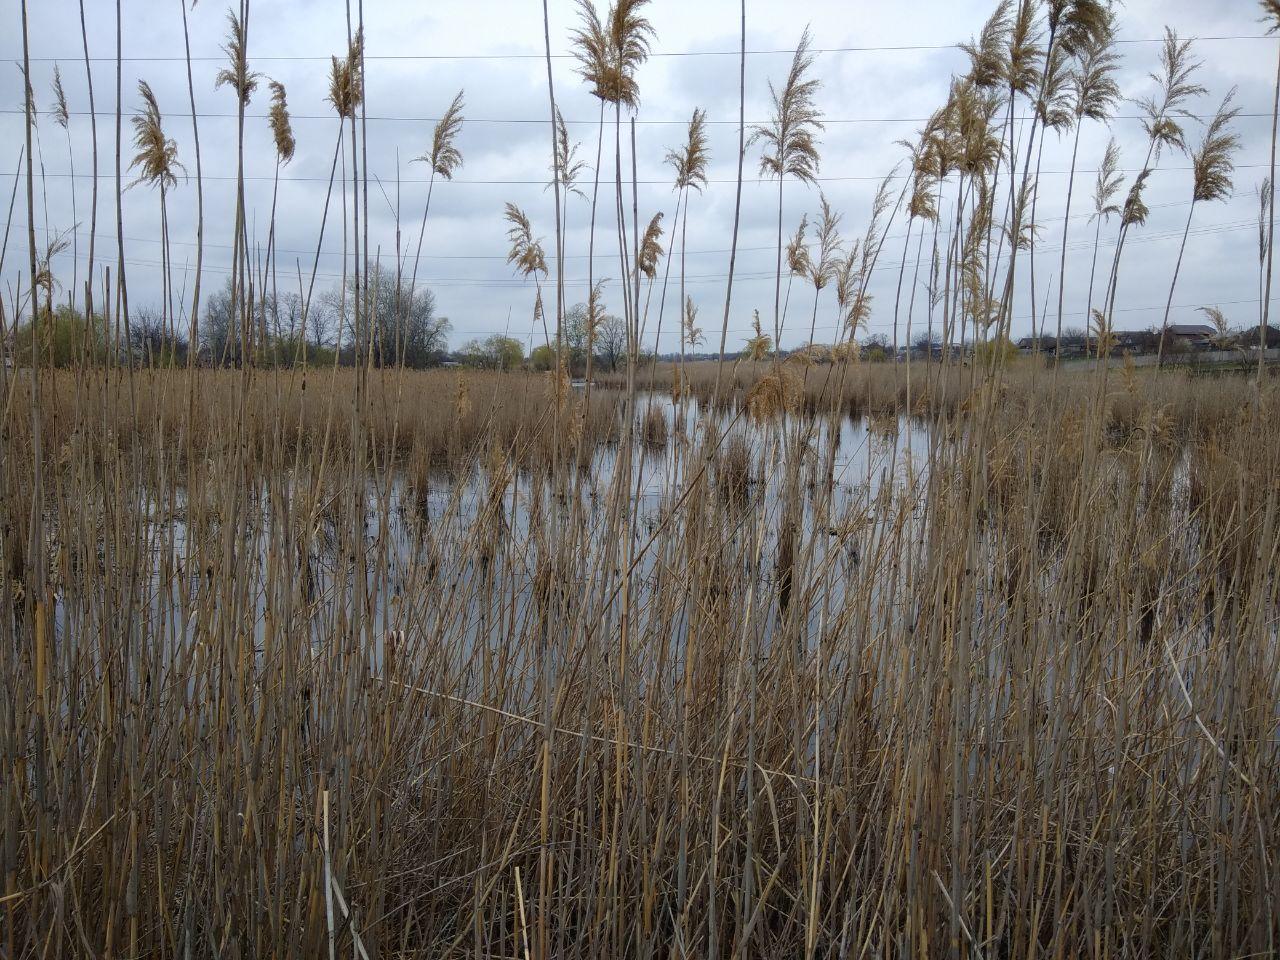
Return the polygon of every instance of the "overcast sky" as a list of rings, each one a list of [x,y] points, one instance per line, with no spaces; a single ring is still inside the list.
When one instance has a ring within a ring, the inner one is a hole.
[[[554,202],[544,185],[549,165],[548,107],[541,4],[535,0],[365,0],[371,243],[393,265],[397,171],[404,235],[415,234],[426,194],[426,166],[408,162],[428,147],[433,123],[459,89],[465,90],[467,121],[457,142],[466,161],[453,182],[436,184],[420,273],[454,328],[452,343],[505,330],[528,340],[534,289],[507,266],[503,205],[510,200],[527,210],[552,259]],[[971,0],[921,0],[893,5],[844,0],[747,0],[747,64],[747,122],[768,118],[768,80],[781,81],[806,22],[814,33],[823,116],[820,187],[842,216],[845,236],[862,234],[875,185],[905,154],[895,141],[911,136],[945,97],[949,78],[967,68],[963,53],[949,46],[976,35],[993,4]],[[1131,99],[1150,92],[1164,25],[1196,38],[1207,95],[1195,110],[1210,114],[1231,86],[1238,86],[1240,150],[1232,200],[1196,206],[1173,318],[1197,320],[1196,307],[1217,304],[1237,326],[1257,322],[1257,189],[1266,174],[1277,40],[1263,40],[1252,0],[1128,0],[1121,11],[1122,90]],[[720,326],[732,220],[737,138],[737,3],[655,1],[647,11],[657,32],[653,57],[638,74],[642,100],[636,127],[641,219],[676,206],[664,153],[681,142],[691,110],[705,107],[711,124],[711,185],[692,201],[688,231],[688,286],[708,333]],[[329,54],[343,53],[348,31],[343,0],[255,0],[250,19],[251,68],[286,85],[298,144],[297,158],[281,173],[277,213],[280,268],[310,273],[338,127],[326,98]],[[36,180],[38,243],[50,232],[66,231],[79,217],[80,276],[87,253],[91,142],[77,0],[35,0],[28,4],[43,180]],[[188,107],[180,0],[122,0],[126,152],[139,79],[150,81],[190,178],[168,198],[176,286],[195,264],[195,158]],[[189,13],[205,181],[206,285],[225,281],[231,254],[235,176],[235,96],[214,86],[226,25],[226,4],[205,0]],[[1149,185],[1150,218],[1128,244],[1115,324],[1126,329],[1160,324],[1192,187],[1186,158],[1168,155]],[[771,317],[777,184],[755,181],[758,150],[749,151],[729,346],[738,348],[749,331],[752,307]],[[1093,236],[1088,219],[1093,176],[1108,136],[1115,134],[1129,172],[1141,163],[1142,133],[1133,104],[1123,104],[1111,128],[1085,123],[1068,243],[1067,322],[1083,325]],[[102,163],[97,250],[114,261],[115,3],[86,0]],[[123,211],[131,306],[159,300],[159,197],[141,185],[125,193]],[[556,96],[584,158],[595,160],[598,109],[565,55],[577,12],[567,0],[550,0]],[[1055,296],[1071,141],[1049,137],[1043,162],[1036,300]],[[249,108],[245,150],[250,230],[265,242],[276,163],[264,115],[268,99],[264,83]],[[0,71],[0,152],[5,210],[23,136],[19,71]],[[889,332],[906,223],[900,218],[891,229],[875,280],[871,332]],[[569,302],[585,299],[588,202],[569,201],[566,276]],[[78,216],[73,218],[67,138],[49,115],[54,64],[60,64],[70,106]],[[6,304],[26,263],[24,190],[20,189],[2,274]],[[320,260],[318,286],[336,284],[343,268],[340,210],[336,196]],[[595,277],[617,277],[611,193],[603,190]],[[787,182],[784,220],[787,231],[818,207],[817,189]],[[19,0],[8,0],[0,54],[21,62]],[[834,339],[834,305],[828,292],[815,340]],[[785,344],[807,339],[807,322],[793,304]],[[1015,335],[1030,329],[1029,292],[1015,310]],[[664,329],[673,330],[677,295],[669,291]],[[61,281],[71,285],[69,253],[55,262]],[[604,170],[611,178],[612,154],[606,143]],[[648,323],[654,330],[659,290]],[[664,351],[677,342],[663,333]]]

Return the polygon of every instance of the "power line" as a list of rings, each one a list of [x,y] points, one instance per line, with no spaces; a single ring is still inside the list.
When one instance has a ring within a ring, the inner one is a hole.
[[[438,54],[376,54],[364,53],[364,61],[459,61],[482,60],[541,61],[546,60],[546,53],[460,53]],[[961,49],[960,43],[916,44],[849,46],[810,49],[811,54],[819,55],[940,51]],[[731,50],[653,51],[649,53],[650,58],[720,57],[794,55],[795,48],[777,48],[773,49]],[[251,59],[255,61],[286,62],[330,62],[331,55],[268,55],[254,54]],[[1197,42],[1233,42],[1271,40],[1269,35],[1223,35],[1192,38]],[[186,56],[126,56],[119,58],[122,62],[186,63]],[[81,53],[60,57],[30,57],[31,62],[84,62]],[[1162,38],[1117,39],[1115,43],[1132,45],[1164,43]],[[225,62],[226,55],[211,56],[191,56],[191,62]],[[116,63],[117,57],[89,57],[90,62]],[[555,60],[571,60],[577,57],[572,53],[550,54]]]
[[[502,289],[525,289],[531,286],[530,281],[517,277],[422,277],[418,280],[423,287],[448,288],[487,287]],[[1237,220],[1201,226],[1190,230],[1189,236],[1200,237],[1256,230],[1256,223],[1251,220]],[[1178,229],[1166,232],[1142,234],[1129,238],[1127,244],[1132,245],[1180,239],[1184,231]],[[776,275],[774,269],[751,271],[735,270],[735,282],[773,281]],[[686,284],[720,284],[728,278],[726,273],[702,273],[685,276]],[[222,275],[231,273],[231,265],[205,261],[201,272]],[[144,267],[164,267],[161,260],[125,257],[125,264]],[[1090,249],[1095,245],[1089,239],[1079,239],[1066,246],[1072,252]],[[898,263],[884,260],[873,269],[881,273],[895,272],[903,267]],[[564,277],[565,286],[586,288],[586,277]],[[342,273],[317,271],[317,279],[342,280]],[[1116,245],[1116,237],[1109,237],[1098,241],[1098,249],[1110,249]],[[394,252],[368,257],[373,260],[394,262]],[[175,275],[191,271],[189,261],[179,269],[171,263],[170,268]],[[87,250],[76,255],[76,260],[87,261]],[[1046,244],[1045,248],[1050,254],[1062,248]],[[98,258],[106,265],[116,262],[112,257]],[[915,268],[916,260],[905,260],[905,268]],[[1009,256],[1007,251],[995,259],[1004,260]]]
[[[466,261],[497,261],[505,264],[509,261],[505,254],[440,254],[422,253],[421,260]],[[700,248],[682,251],[688,256],[728,255],[730,248]],[[276,246],[275,255],[315,257],[316,249],[294,249]],[[1185,208],[1194,201],[1182,200],[1149,205],[1150,210]],[[739,254],[765,252],[774,253],[778,247],[772,244],[767,246],[750,247],[740,246],[736,249]],[[142,237],[125,235],[123,239],[132,243],[165,243],[164,237],[156,236]],[[56,235],[70,235],[69,231],[35,225],[36,233]],[[168,245],[194,248],[200,245],[194,240],[168,239]],[[1093,220],[1094,214],[1088,210],[1071,214],[1071,221]],[[206,249],[234,249],[232,245],[205,240],[202,245]],[[99,243],[116,244],[116,234],[99,234],[94,237]],[[1039,225],[1062,223],[1067,218],[1057,216],[1037,219]],[[343,251],[336,249],[320,249],[321,257],[343,257]],[[590,254],[564,253],[565,260],[587,260]],[[884,237],[884,243],[905,239],[906,234],[896,233]],[[938,230],[939,240],[949,238],[952,232],[949,226]],[[1247,200],[1253,204],[1254,198],[1240,193],[1231,197],[1232,201]],[[383,253],[379,259],[394,261],[394,253]],[[88,233],[77,233],[78,238],[87,239]],[[604,254],[596,254],[597,260],[606,260]],[[1230,225],[1235,226],[1244,221],[1238,221]]]
[[[822,121],[825,125],[880,124],[923,124],[930,120],[926,117],[866,117],[832,118],[823,117]],[[548,125],[547,118],[484,118],[464,117],[464,124],[509,125]],[[418,116],[371,115],[362,119],[372,122],[398,122],[432,124],[440,121],[440,117]],[[673,126],[686,126],[689,118],[659,119],[636,118],[636,125]],[[292,121],[336,121],[336,114],[290,114]],[[211,113],[196,112],[197,119],[220,120],[239,120],[238,114],[229,112]],[[1237,119],[1272,119],[1272,112],[1236,113]],[[598,126],[599,119],[567,119],[563,122],[569,125]],[[1141,115],[1116,115],[1110,120],[1141,121],[1148,119]],[[738,126],[738,120],[708,120],[703,121],[709,125]],[[98,118],[111,119],[115,117],[114,108],[93,111]],[[14,108],[0,109],[0,115],[25,116],[25,110]],[[267,120],[269,115],[258,113],[246,113],[245,120]],[[67,115],[75,117],[89,117],[90,110],[71,110]],[[1213,118],[1211,114],[1187,114],[1189,118],[1203,121]],[[1035,119],[1030,116],[1016,116],[1014,122],[1025,123]],[[747,126],[763,126],[764,120],[747,121]],[[182,118],[190,118],[190,111],[181,113]],[[125,116],[131,115],[133,111],[126,111]]]
[[[500,179],[471,179],[455,178],[451,180],[436,180],[435,187],[451,185],[472,186],[547,186],[548,180]],[[899,181],[910,174],[889,174],[884,176],[849,176],[815,177],[815,182],[822,183]],[[279,175],[279,182],[328,183],[330,177]],[[237,177],[229,175],[217,175],[203,174],[204,182],[237,182]],[[636,180],[638,186],[672,187],[670,180]],[[1236,163],[1234,169],[1270,169],[1267,163]],[[1194,170],[1191,166],[1158,167],[1152,172],[1186,172]],[[247,182],[273,182],[276,177],[264,175],[258,176],[247,175],[242,178]],[[709,185],[736,185],[737,181],[734,177],[706,180]],[[426,185],[431,182],[426,178],[401,179],[400,185]],[[777,182],[771,178],[743,178],[743,184],[760,184]],[[65,172],[41,173],[41,177],[67,179],[73,175]],[[1070,170],[1040,170],[1039,175],[1070,175]],[[109,170],[98,173],[98,180],[114,182],[114,175]],[[1097,170],[1076,169],[1076,177],[1095,175]],[[93,180],[93,173],[75,173],[74,178],[81,180]],[[1122,169],[1113,172],[1124,174],[1140,174],[1140,169]],[[342,184],[342,177],[334,177],[335,186]],[[378,174],[371,174],[371,179],[380,180]]]

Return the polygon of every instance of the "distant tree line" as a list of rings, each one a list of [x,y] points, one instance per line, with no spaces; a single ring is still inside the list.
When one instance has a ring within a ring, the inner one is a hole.
[[[438,315],[434,294],[426,288],[414,289],[371,263],[360,299],[352,282],[316,294],[308,305],[298,292],[257,293],[239,309],[234,305],[230,280],[209,298],[198,319],[197,364],[208,367],[239,367],[248,355],[256,366],[277,366],[370,363],[374,366],[422,368],[438,365],[447,355],[451,321]],[[160,366],[186,366],[191,360],[189,319],[170,316],[151,304],[131,310],[128,325],[114,316],[109,324],[98,314],[88,323],[80,311],[65,305],[43,311],[39,355],[43,365],[67,366],[77,362],[124,361],[131,354],[136,363]],[[29,364],[32,353],[30,325],[25,325],[12,333],[12,354],[19,365]]]
[[[615,316],[604,316],[592,331],[588,319],[587,305],[579,303],[569,308],[564,315],[561,348],[566,369],[571,376],[582,376],[586,373],[588,355],[592,355],[592,370],[610,374],[626,367],[628,360],[626,329],[623,319]],[[554,339],[549,336],[531,350],[526,359],[523,345],[518,339],[505,335],[495,334],[485,338],[468,341],[453,354],[454,360],[469,366],[486,369],[508,370],[527,365],[533,370],[548,371],[555,367],[556,347]]]

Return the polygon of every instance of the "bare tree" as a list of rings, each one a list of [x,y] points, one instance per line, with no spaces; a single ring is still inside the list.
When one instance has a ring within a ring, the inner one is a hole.
[[[617,372],[627,360],[628,333],[625,321],[617,316],[610,315],[605,317],[598,327],[595,338],[595,352],[601,366],[611,372]]]

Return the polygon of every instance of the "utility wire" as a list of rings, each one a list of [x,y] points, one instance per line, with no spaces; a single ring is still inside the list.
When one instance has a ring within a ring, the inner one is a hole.
[[[517,277],[428,277],[420,280],[420,285],[437,288],[472,287],[523,289],[530,286],[530,281]],[[1217,235],[1257,230],[1254,220],[1236,220],[1193,228],[1188,235],[1193,237]],[[1127,241],[1129,245],[1168,241],[1182,238],[1183,229],[1131,236]],[[685,281],[690,284],[721,284],[728,274],[717,273],[688,274]],[[750,281],[772,281],[776,278],[773,268],[754,272],[735,272],[735,280]],[[1066,245],[1069,252],[1092,250],[1094,240],[1081,238]],[[231,265],[207,262],[202,267],[203,273],[230,274]],[[159,267],[163,265],[159,259],[126,258],[126,264],[144,267]],[[901,265],[897,262],[882,261],[875,266],[875,272],[883,274],[896,273]],[[586,278],[565,277],[565,286],[587,287]],[[341,281],[342,273],[321,271],[316,274],[319,279]],[[394,263],[395,253],[382,253],[368,258],[380,262]],[[1114,247],[1117,239],[1113,236],[1098,241],[1099,250]],[[905,269],[912,269],[916,264],[915,259],[906,259]],[[1050,253],[1060,250],[1060,246],[1045,245]],[[1008,251],[993,260],[1000,262],[1008,258]],[[77,258],[82,261],[87,260],[87,252],[81,252]],[[1256,298],[1246,302],[1257,303]],[[312,257],[314,251],[305,254]]]
[[[545,60],[547,53],[451,53],[443,54],[364,54],[365,61],[435,61],[496,60],[518,61]],[[848,46],[810,49],[813,54],[849,54],[944,51],[961,49],[961,43],[915,44]],[[776,49],[732,50],[655,51],[649,53],[649,58],[737,57],[744,53],[748,56],[794,56],[795,48],[774,48]],[[254,61],[289,62],[330,62],[330,55],[268,55],[254,54]],[[1235,42],[1272,40],[1269,35],[1222,35],[1192,38],[1197,42]],[[165,62],[186,63],[186,56],[127,56],[119,58],[124,62],[160,63]],[[77,54],[61,57],[29,57],[31,62],[84,61],[84,56]],[[1116,44],[1149,44],[1164,43],[1164,37],[1117,39]],[[190,57],[191,62],[225,62],[226,54]],[[571,60],[576,58],[574,53],[550,54],[552,59]],[[91,62],[117,62],[117,57],[89,57]]]
[[[425,252],[420,255],[423,260],[468,261],[486,261],[509,262],[506,254],[434,254]],[[278,255],[313,257],[316,252],[314,248],[294,249],[276,246],[273,251]],[[684,250],[686,256],[726,255],[731,251],[727,248],[699,248]],[[1182,200],[1148,205],[1150,210],[1185,208],[1194,201]],[[125,240],[134,243],[165,243],[164,239],[158,236],[126,236]],[[739,253],[761,252],[776,253],[776,243],[763,246],[737,248]],[[55,236],[69,235],[68,230],[49,228],[37,225],[35,232]],[[1073,213],[1070,219],[1074,221],[1091,221],[1095,215],[1087,210]],[[168,239],[169,246],[194,247],[198,245],[194,240]],[[1056,216],[1037,219],[1038,226],[1061,223],[1067,218]],[[204,240],[205,249],[233,249],[232,245]],[[322,249],[319,254],[324,257],[345,257],[341,249]],[[1248,201],[1252,205],[1257,201],[1249,195],[1237,193],[1228,202]],[[905,239],[906,234],[894,233],[882,238],[885,244]],[[98,234],[94,238],[101,243],[115,242],[117,236],[113,233],[108,235]],[[950,226],[938,229],[939,241],[949,238],[952,232]],[[577,254],[565,253],[566,260],[586,260],[590,256],[586,253]],[[384,253],[380,259],[394,261],[394,253]],[[87,237],[87,233],[80,233],[79,237]],[[1230,225],[1234,227],[1240,220]]]
[[[546,186],[547,180],[511,179],[468,179],[456,178],[448,181],[436,180],[436,187],[455,185],[490,186]],[[880,182],[886,180],[900,180],[912,174],[890,174],[883,176],[839,176],[814,178],[815,182],[825,183],[840,182]],[[330,178],[317,176],[295,176],[282,174],[278,177],[279,182],[309,182],[328,183]],[[205,174],[202,179],[207,182],[237,182],[237,177],[229,175],[213,175]],[[671,180],[637,180],[637,185],[671,187]],[[1166,167],[1162,165],[1153,172],[1186,172],[1194,170],[1191,166]],[[1268,163],[1235,163],[1235,169],[1269,168]],[[278,178],[268,175],[254,176],[245,175],[244,181],[272,182]],[[736,178],[707,179],[707,184],[716,185],[737,184]],[[744,178],[743,184],[777,183],[774,178]],[[398,182],[403,185],[428,184],[427,178],[402,179]],[[41,173],[46,178],[70,178],[71,174],[63,172]],[[1069,175],[1069,170],[1040,170],[1041,175]],[[1094,175],[1098,170],[1076,169],[1076,177]],[[1141,170],[1133,168],[1113,171],[1124,174],[1138,174]],[[94,174],[76,172],[75,179],[92,179]],[[98,180],[109,180],[114,175],[99,172]],[[371,179],[378,179],[378,174],[371,174]]]
[[[867,117],[833,118],[823,117],[823,125],[846,124],[922,124],[928,122],[928,117]],[[465,117],[465,124],[519,125],[526,124],[546,126],[546,118],[485,118]],[[435,124],[442,118],[426,116],[371,115],[366,119],[371,122],[397,122]],[[668,119],[636,118],[636,125],[686,126],[690,120],[685,117]],[[335,121],[334,113],[319,114],[290,114],[291,121]],[[238,120],[238,114],[231,112],[203,113],[197,112],[197,119],[224,120]],[[1272,119],[1272,113],[1259,111],[1235,114],[1238,119]],[[599,119],[565,119],[566,125],[598,126]],[[703,121],[709,125],[739,126],[737,120],[708,120]],[[1148,119],[1141,115],[1117,115],[1111,120],[1142,121]],[[25,116],[24,110],[15,108],[0,109],[0,115]],[[114,108],[94,111],[98,118],[115,118]],[[245,120],[267,120],[270,116],[260,113],[245,113]],[[91,113],[86,110],[70,110],[67,115],[74,117],[87,117]],[[1212,114],[1186,114],[1190,118],[1202,121],[1212,119]],[[1016,116],[1015,122],[1025,123],[1033,120],[1032,116]],[[748,126],[762,126],[766,121],[748,121]]]

